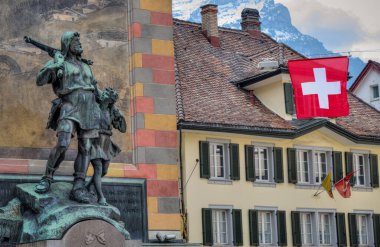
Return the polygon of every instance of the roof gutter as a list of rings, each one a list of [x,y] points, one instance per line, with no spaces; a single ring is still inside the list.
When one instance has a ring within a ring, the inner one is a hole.
[[[371,144],[380,145],[380,137],[362,136],[356,135],[332,123],[325,119],[312,124],[306,125],[298,129],[278,129],[261,127],[257,127],[234,125],[229,125],[210,123],[189,122],[183,121],[178,122],[177,127],[178,128],[189,130],[211,131],[218,132],[223,132],[239,134],[264,136],[288,139],[294,139],[318,129],[324,127],[346,138],[355,143],[362,144]]]

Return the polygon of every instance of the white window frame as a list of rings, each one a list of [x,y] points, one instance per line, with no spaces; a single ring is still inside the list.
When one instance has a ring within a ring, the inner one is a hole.
[[[233,206],[231,205],[217,205],[211,204],[213,205],[209,205],[209,207],[212,211],[212,215],[213,233],[213,246],[231,246],[233,242],[233,235],[232,216],[232,212]],[[226,243],[220,243],[216,242],[215,235],[215,230],[217,230],[214,226],[214,217],[215,212],[221,212],[223,211],[227,212],[226,213],[226,235],[227,239]]]
[[[254,209],[257,210],[258,216],[258,228],[260,227],[259,222],[260,212],[266,212],[271,214],[271,238],[272,243],[260,243],[260,235],[259,238],[259,246],[277,246],[278,239],[277,228],[277,216],[276,216],[278,208],[277,207],[263,206],[255,206]]]
[[[331,221],[332,223],[332,215],[331,213],[321,212],[318,215],[318,227],[319,233],[318,231],[319,240],[319,244],[322,245],[332,245],[332,233],[333,233],[331,228],[332,226]],[[328,240],[326,237],[324,233],[325,230],[328,226]],[[327,223],[325,217],[322,216],[327,216]]]
[[[297,207],[297,211],[300,212],[301,236],[302,247],[303,246],[336,246],[337,238],[336,226],[335,209],[326,209],[306,208],[302,208],[298,209]],[[322,214],[328,214],[329,216],[329,220],[330,226],[329,231],[330,229],[330,244],[324,244],[320,243],[320,233],[321,235],[320,226],[320,215],[324,215]],[[310,214],[311,216],[312,239],[312,243],[303,243],[303,239],[302,232],[304,231],[304,227],[302,221],[303,221],[302,216],[304,214]]]
[[[310,179],[311,181],[310,174],[310,168],[311,164],[310,157],[310,152],[309,150],[301,149],[297,149],[296,152],[297,173],[297,183],[302,184],[310,184]],[[306,153],[307,160],[306,161],[303,159],[305,157],[304,154]],[[305,162],[307,163],[307,172],[304,165],[306,163]],[[301,156],[302,157],[302,163],[301,160]],[[306,175],[303,174],[307,173],[306,174]]]
[[[252,142],[252,144],[254,147],[254,154],[253,160],[254,158],[255,178],[255,183],[274,183],[274,161],[273,152],[274,144],[270,143]],[[258,176],[257,175],[257,171],[258,169],[259,171],[262,166],[261,161],[257,162],[256,157],[256,149],[261,149],[266,150],[267,154],[267,163],[268,175],[268,179],[263,179]]]
[[[314,180],[313,181],[317,184],[321,184],[323,180],[327,175],[329,170],[328,158],[329,154],[328,151],[323,151],[315,150],[317,151],[313,151],[313,178]],[[325,155],[325,159],[324,164],[321,157],[323,153]],[[325,171],[323,171],[323,166],[325,166]],[[317,180],[318,178],[318,182]]]
[[[300,225],[301,231],[301,243],[303,246],[314,245],[314,238],[313,234],[314,230],[313,223],[314,213],[310,212],[303,212],[301,213],[300,214],[300,221],[301,227]],[[308,235],[310,236],[310,241],[308,241],[306,242],[305,236]],[[306,221],[309,215],[310,222],[306,222]],[[307,225],[310,225],[310,233],[307,228],[308,228]]]
[[[356,187],[361,188],[359,187],[369,188],[370,186],[370,171],[369,156],[369,152],[358,151],[354,151],[353,154],[353,171],[358,171],[353,174],[354,180],[354,187]],[[360,164],[358,164],[359,157],[363,157],[363,173],[361,173]],[[365,183],[361,184],[359,178],[358,180],[359,175],[364,177],[364,182]]]
[[[361,245],[365,245],[365,246],[369,245],[369,222],[368,215],[366,214],[358,214],[354,217],[356,217],[357,233],[356,232],[357,236],[358,244]],[[363,226],[365,226],[365,234],[363,234]],[[364,221],[363,219],[364,216]]]
[[[378,84],[372,84],[374,85],[370,85],[370,100],[372,101],[376,101],[380,99],[380,88]],[[376,88],[377,86],[377,94],[379,95],[378,97],[374,97],[374,88]]]
[[[295,146],[296,150],[297,177],[297,185],[320,185],[325,177],[328,173],[328,171],[332,170],[332,148],[319,147],[299,146]],[[318,164],[318,160],[315,160],[315,154],[319,154],[321,153],[325,153],[326,159],[326,167],[327,165],[326,173],[323,177],[321,174],[321,168]],[[301,166],[300,159],[300,152],[307,153],[307,171],[306,176],[301,176],[302,173],[305,173],[305,167]],[[316,178],[316,174],[320,174],[318,176],[320,181],[317,182]],[[333,172],[332,175],[333,177]]]
[[[262,245],[272,245],[273,243],[273,235],[274,237],[273,224],[274,216],[273,212],[269,211],[260,211],[262,210],[258,211],[258,220],[259,244]],[[267,241],[266,234],[266,229],[268,223],[269,225],[270,237],[269,241]],[[269,216],[269,223],[267,220],[267,216]]]
[[[209,180],[222,181],[230,181],[230,166],[229,147],[230,141],[226,140],[218,139],[206,139],[209,143],[209,158],[210,172],[210,176]],[[216,169],[215,165],[213,168],[212,163],[213,165],[215,161],[216,160],[212,161],[213,157],[212,150],[212,146],[217,146],[215,145],[219,145],[223,147],[223,172],[224,172],[223,176],[219,177],[215,176]]]
[[[214,244],[219,245],[225,245],[229,244],[228,231],[228,210],[222,209],[213,209],[212,212],[213,236],[213,240]],[[224,228],[223,230],[219,228]]]

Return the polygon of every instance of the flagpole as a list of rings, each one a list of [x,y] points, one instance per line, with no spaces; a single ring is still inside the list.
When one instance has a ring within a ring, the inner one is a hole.
[[[320,187],[321,189],[322,185],[320,185],[314,195],[314,197],[315,197],[322,193],[324,190],[320,191]]]

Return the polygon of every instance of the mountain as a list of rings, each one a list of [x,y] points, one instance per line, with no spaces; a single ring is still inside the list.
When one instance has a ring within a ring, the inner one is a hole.
[[[210,3],[217,4],[219,9],[218,20],[219,25],[229,28],[240,29],[241,11],[246,7],[259,9],[261,19],[261,25],[262,31],[278,41],[286,44],[302,54],[310,58],[333,56],[338,56],[340,55],[327,50],[319,40],[309,35],[301,33],[292,23],[289,11],[285,6],[279,3],[275,3],[274,0],[215,0],[211,1],[207,0],[173,0],[173,16],[177,18],[201,23],[201,19],[199,7],[205,4]],[[360,59],[356,57],[350,57],[349,71],[352,78],[348,83],[349,87],[364,67],[365,63]]]

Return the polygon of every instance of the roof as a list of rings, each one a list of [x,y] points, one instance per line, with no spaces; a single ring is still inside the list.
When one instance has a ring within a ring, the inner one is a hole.
[[[351,86],[349,90],[351,91],[349,92],[354,92],[355,89],[360,85],[363,80],[363,79],[367,74],[367,73],[373,69],[380,71],[380,63],[377,62],[372,60],[369,60],[368,62],[359,75]]]
[[[260,39],[253,36],[244,31],[224,28],[219,28],[219,35],[221,47],[213,47],[201,31],[201,24],[174,19],[174,37],[176,81],[177,111],[178,126],[182,128],[191,129],[219,131],[274,136],[288,138],[294,138],[317,128],[326,127],[340,133],[355,142],[380,142],[380,133],[376,130],[380,129],[380,113],[352,95],[348,96],[351,113],[348,117],[337,118],[336,125],[325,119],[316,119],[300,121],[287,121],[267,108],[260,100],[248,91],[236,85],[236,82],[242,82],[265,76],[268,72],[264,73],[257,69],[257,64],[265,58],[270,58],[278,61],[282,66],[281,72],[285,71],[287,60],[304,58],[303,56],[285,45],[278,43],[267,35],[262,33]]]

